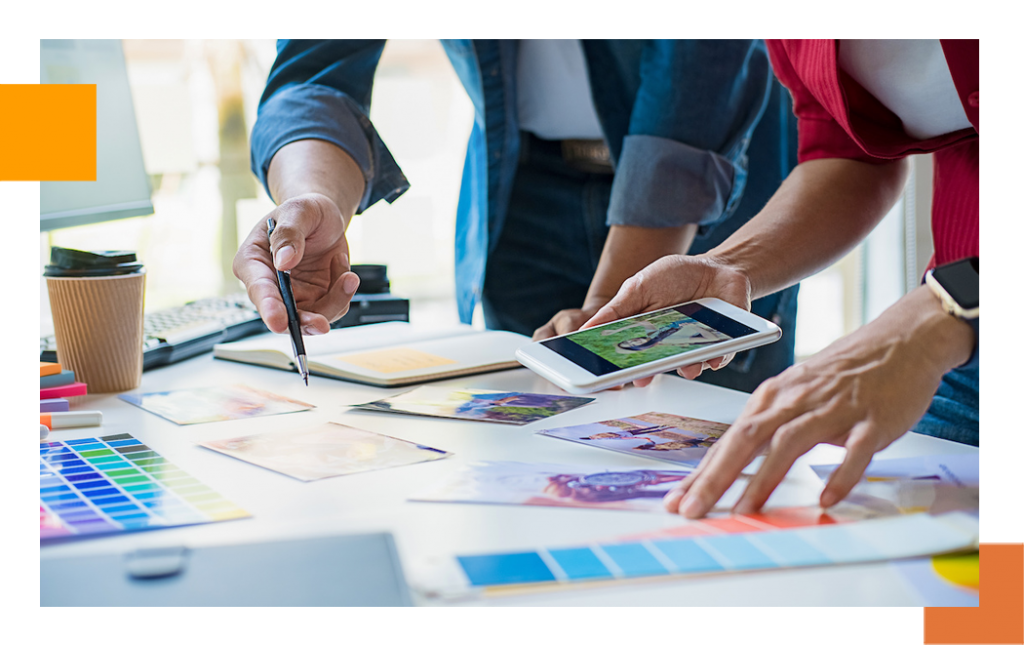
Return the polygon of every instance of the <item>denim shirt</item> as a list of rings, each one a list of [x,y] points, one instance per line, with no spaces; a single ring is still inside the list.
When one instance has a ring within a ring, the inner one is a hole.
[[[753,40],[583,40],[592,98],[615,169],[607,224],[660,227],[700,224],[699,235],[690,252],[707,251],[759,211],[795,164],[796,130],[788,98],[773,76],[763,41]],[[336,144],[352,156],[364,174],[366,188],[357,213],[383,198],[390,203],[410,188],[407,180],[368,118],[373,79],[385,40],[280,40],[251,137],[252,169],[264,185],[271,158],[284,144],[303,139],[321,139]],[[475,116],[465,160],[456,223],[456,288],[460,320],[469,323],[483,284],[487,256],[499,239],[518,162],[519,134],[516,110],[517,40],[443,40],[443,46],[474,107]],[[748,177],[748,152],[752,139],[763,159],[756,173]]]

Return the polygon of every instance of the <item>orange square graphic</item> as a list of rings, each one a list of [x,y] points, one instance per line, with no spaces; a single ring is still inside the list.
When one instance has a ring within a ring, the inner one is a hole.
[[[3,143],[4,154],[0,156],[0,181],[95,181],[97,141],[96,120],[96,86],[87,84],[42,84],[6,85],[0,84],[0,139]]]

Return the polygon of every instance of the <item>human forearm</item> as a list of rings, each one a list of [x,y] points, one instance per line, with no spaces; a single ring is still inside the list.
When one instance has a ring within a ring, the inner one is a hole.
[[[909,171],[909,165],[905,160],[879,165],[844,159],[821,159],[801,163],[790,175],[762,211],[721,245],[707,254],[709,258],[742,272],[750,280],[751,298],[759,298],[791,285],[837,261],[863,239],[900,197]]]
[[[234,274],[243,282],[250,298],[271,330],[279,333],[288,328],[288,318],[275,277],[275,271],[289,271],[304,334],[327,333],[331,322],[344,315],[360,280],[350,269],[349,251],[345,231],[360,202],[365,183],[360,169],[351,156],[333,144],[319,140],[299,140],[281,147],[274,155],[267,172],[267,186],[278,205],[269,215],[278,222],[273,235],[268,241],[265,220],[257,223],[240,246],[233,263]]]
[[[322,140],[309,139],[292,142],[282,147],[274,156],[269,166],[267,177],[269,189],[273,199],[279,204],[300,195],[314,193],[326,196],[336,204],[347,225],[359,204],[365,189],[365,181],[358,165],[349,154],[334,144]]]
[[[598,265],[584,301],[579,308],[564,309],[556,313],[549,322],[534,331],[534,339],[538,340],[574,331],[615,295],[623,282],[648,265],[665,256],[686,254],[697,230],[696,223],[673,227],[648,227],[625,225],[611,225]]]
[[[696,233],[697,224],[691,224],[678,227],[652,228],[635,226],[615,225],[611,227],[602,252],[600,260],[583,305],[584,310],[594,307],[599,307],[612,298],[624,281],[651,263],[667,255],[687,253]]]

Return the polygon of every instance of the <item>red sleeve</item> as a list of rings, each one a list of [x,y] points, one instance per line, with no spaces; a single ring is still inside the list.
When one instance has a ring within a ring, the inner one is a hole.
[[[798,69],[805,73],[814,73],[807,77],[817,82],[819,92],[841,92],[839,86],[829,87],[824,79],[828,76],[822,66],[829,64],[828,59],[821,55],[823,45],[834,46],[832,41],[766,40],[767,45],[774,72],[782,84],[788,88],[793,98],[794,113],[798,119],[798,162],[824,158],[848,158],[875,164],[888,161],[866,154],[837,120],[823,105],[804,81]]]

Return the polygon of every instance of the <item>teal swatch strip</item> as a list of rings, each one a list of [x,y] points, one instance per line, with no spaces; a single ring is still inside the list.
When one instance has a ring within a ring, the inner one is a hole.
[[[473,586],[485,586],[545,582],[552,582],[557,579],[537,552],[525,552],[475,556],[459,556],[458,560]]]
[[[700,573],[725,570],[723,566],[704,549],[692,540],[678,540],[664,540],[652,542],[653,546],[672,562],[678,572],[683,573]]]
[[[654,540],[650,542],[635,541],[584,547],[552,549],[514,553],[460,556],[457,560],[473,586],[490,586],[529,583],[683,574],[866,562],[899,557],[921,556],[973,546],[977,537],[936,518],[924,514],[837,525],[688,538]],[[560,571],[552,571],[547,562]]]
[[[659,575],[669,573],[665,566],[650,552],[644,544],[637,542],[619,544],[603,545],[599,547],[615,564],[625,577],[633,577]]]
[[[561,568],[569,580],[580,580],[611,577],[613,575],[591,548],[575,548],[571,549],[553,549],[548,551],[549,554]]]
[[[772,568],[778,566],[776,562],[751,543],[748,534],[733,534],[695,539],[699,543],[713,554],[717,554],[729,569],[759,569]]]

